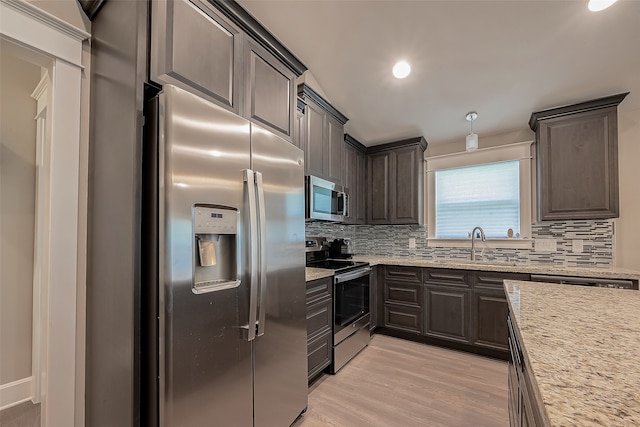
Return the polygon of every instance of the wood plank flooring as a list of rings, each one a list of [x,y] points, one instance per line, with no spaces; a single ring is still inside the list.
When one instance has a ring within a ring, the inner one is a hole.
[[[365,349],[336,375],[325,375],[310,388],[308,411],[292,425],[296,427],[356,427],[363,426],[406,427],[417,426],[440,427],[508,427],[507,392],[507,362],[375,334],[369,346]]]
[[[40,404],[34,404],[28,401],[0,411],[0,427],[38,427],[41,425]]]

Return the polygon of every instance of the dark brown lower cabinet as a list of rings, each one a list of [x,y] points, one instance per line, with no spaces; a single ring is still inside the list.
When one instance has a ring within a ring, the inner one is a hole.
[[[332,277],[306,282],[307,328],[308,380],[310,381],[324,370],[331,364],[333,339],[332,330],[333,313],[332,288]]]
[[[504,291],[498,290],[475,290],[473,293],[472,310],[473,314],[473,344],[477,346],[505,351],[508,349],[507,336],[508,335],[506,319],[508,314],[508,305]]]
[[[325,334],[309,341],[308,342],[308,380],[311,380],[327,368],[331,364],[332,350],[332,338],[331,334]]]
[[[382,311],[382,326],[386,328],[418,335],[423,334],[423,298],[422,269],[414,267],[388,266],[383,268],[383,274],[379,275],[382,279],[382,296],[383,300]]]
[[[370,276],[370,284],[369,282],[370,290],[369,296],[370,314],[370,331],[373,332],[377,328],[378,324],[378,317],[377,296],[378,292],[377,285],[378,267],[374,266],[372,273]]]
[[[475,271],[459,269],[425,268],[405,266],[378,266],[377,290],[371,294],[378,298],[375,304],[377,312],[377,326],[383,328],[381,332],[418,340],[503,359],[508,357],[507,326],[508,305],[503,286],[504,279],[530,281],[530,274],[502,272]]]
[[[507,323],[508,325],[508,346],[509,352],[508,375],[508,401],[510,427],[543,427],[550,426],[544,414],[544,408],[542,402],[537,397],[534,384],[528,363],[524,358],[523,352],[512,321],[509,316]]]
[[[471,291],[466,289],[461,289],[454,287],[434,286],[426,285],[426,301],[425,312],[426,318],[425,335],[436,338],[440,338],[463,343],[470,343],[470,299]]]
[[[503,286],[503,280],[519,280],[526,281],[530,280],[530,274],[475,271],[473,275],[472,318],[472,342],[474,346],[496,350],[507,353],[508,347],[507,339],[508,331],[506,319],[508,315],[508,305]]]

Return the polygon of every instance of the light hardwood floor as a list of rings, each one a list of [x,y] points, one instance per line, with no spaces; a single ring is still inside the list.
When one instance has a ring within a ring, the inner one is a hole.
[[[443,427],[508,427],[507,392],[507,362],[375,334],[369,346],[365,349],[336,375],[326,375],[311,386],[309,397],[308,411],[292,426],[299,427],[357,427],[361,426],[408,427],[414,426]]]
[[[39,427],[41,423],[40,418],[40,404],[34,404],[29,401],[0,411],[0,427]]]

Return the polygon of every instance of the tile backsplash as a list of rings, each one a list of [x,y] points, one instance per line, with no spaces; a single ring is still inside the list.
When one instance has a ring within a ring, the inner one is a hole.
[[[614,228],[612,220],[577,220],[573,221],[541,222],[532,224],[532,239],[555,239],[557,243],[556,251],[542,252],[532,249],[508,249],[504,248],[477,250],[477,259],[490,261],[542,263],[558,265],[599,267],[608,267],[613,265],[614,251]],[[330,239],[339,238],[351,239],[354,252],[360,255],[407,256],[430,259],[447,258],[469,258],[470,248],[429,247],[427,243],[427,227],[415,225],[347,225],[318,221],[306,223],[306,236],[325,236]],[[577,253],[572,252],[574,240],[582,240],[582,252]],[[409,238],[415,238],[415,248],[409,249]]]

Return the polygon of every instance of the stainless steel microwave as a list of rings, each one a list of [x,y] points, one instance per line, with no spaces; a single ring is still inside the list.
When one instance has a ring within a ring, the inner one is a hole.
[[[345,220],[348,214],[348,196],[345,189],[341,186],[329,181],[313,176],[305,176],[305,188],[306,220],[323,220],[341,222]]]

